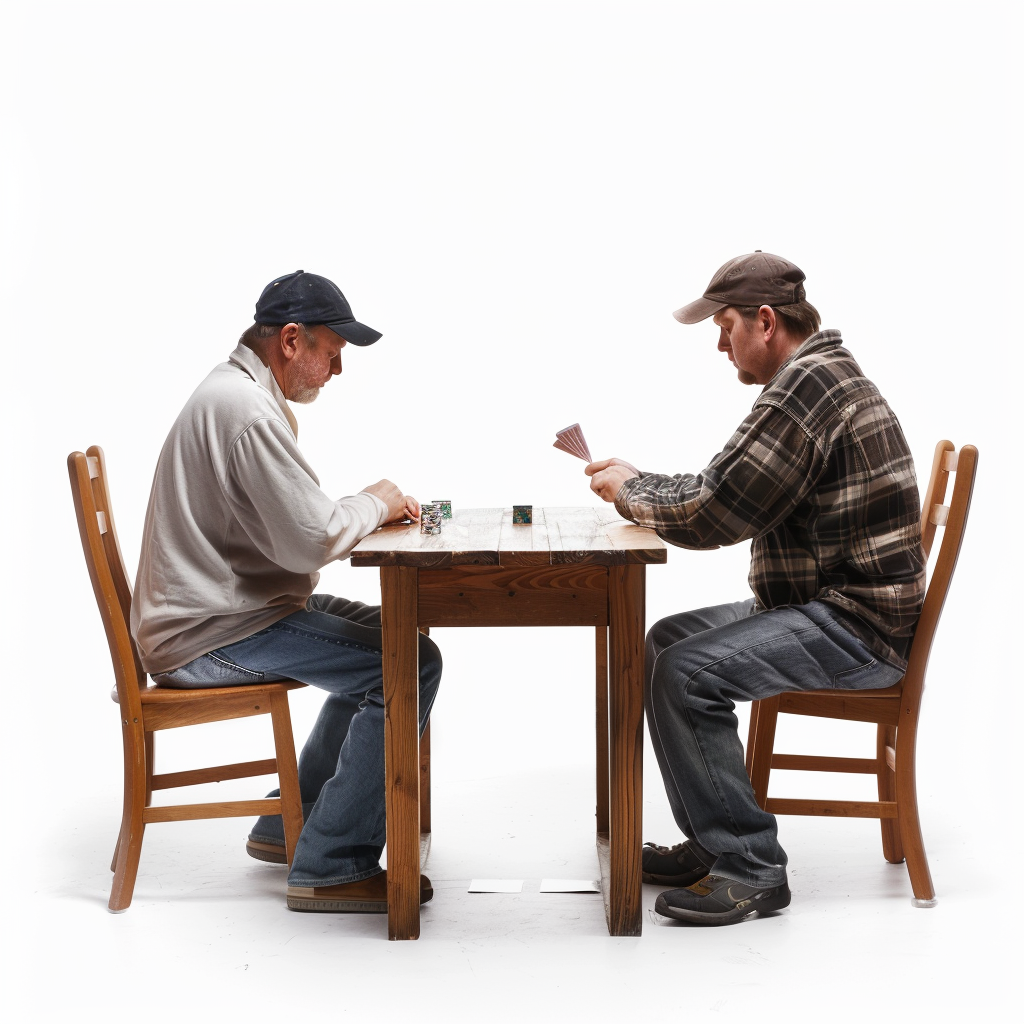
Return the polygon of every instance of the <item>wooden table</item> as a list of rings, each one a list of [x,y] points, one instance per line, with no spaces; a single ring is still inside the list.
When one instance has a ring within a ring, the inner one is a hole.
[[[511,509],[456,510],[439,535],[420,535],[418,525],[382,528],[362,541],[351,554],[353,566],[379,566],[381,574],[384,675],[389,938],[410,939],[419,937],[420,799],[421,764],[418,731],[418,628],[433,626],[590,626],[596,629],[597,695],[597,841],[607,922],[610,935],[641,934],[641,852],[643,669],[645,626],[645,564],[666,562],[666,546],[653,532],[621,520],[611,506],[591,508],[534,508],[532,525],[513,525]]]

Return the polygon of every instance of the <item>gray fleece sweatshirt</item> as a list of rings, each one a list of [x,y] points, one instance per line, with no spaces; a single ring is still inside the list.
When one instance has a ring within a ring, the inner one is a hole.
[[[146,517],[138,575],[131,610],[131,627],[144,668],[151,674],[171,671],[210,651],[242,639],[304,607],[319,578],[318,570],[330,561],[347,557],[358,541],[375,530],[387,517],[387,504],[366,492],[333,500],[320,489],[318,479],[297,448],[297,424],[270,369],[249,348],[239,345],[226,362],[217,366],[193,393],[172,427],[159,457]]]

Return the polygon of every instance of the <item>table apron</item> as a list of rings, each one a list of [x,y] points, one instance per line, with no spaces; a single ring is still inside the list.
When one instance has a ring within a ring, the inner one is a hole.
[[[443,569],[419,569],[417,623],[422,626],[605,626],[609,623],[608,600],[609,566],[588,564],[567,564],[537,568],[480,566],[461,566]]]

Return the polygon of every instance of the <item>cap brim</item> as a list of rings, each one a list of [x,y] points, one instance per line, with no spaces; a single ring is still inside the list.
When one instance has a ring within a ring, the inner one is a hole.
[[[369,346],[381,338],[382,334],[365,325],[353,320],[345,323],[329,323],[325,325],[347,342],[360,347]]]
[[[695,301],[675,311],[673,315],[676,320],[685,324],[694,324],[704,320],[714,315],[718,312],[728,307],[728,303],[702,297]]]

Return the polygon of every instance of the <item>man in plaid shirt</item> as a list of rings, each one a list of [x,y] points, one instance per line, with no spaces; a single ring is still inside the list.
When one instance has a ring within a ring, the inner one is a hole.
[[[648,843],[643,850],[644,881],[682,887],[658,895],[657,912],[693,923],[722,924],[783,908],[790,902],[785,853],[778,842],[776,818],[758,807],[745,768],[733,702],[763,699],[785,691],[888,687],[900,680],[924,596],[925,572],[920,533],[920,504],[913,461],[898,421],[873,383],[865,377],[836,330],[820,330],[819,314],[805,299],[803,271],[782,258],[760,251],[731,260],[716,272],[703,297],[675,312],[676,319],[689,325],[711,317],[720,329],[718,346],[735,366],[740,382],[764,386],[747,418],[701,474],[644,473],[619,458],[589,464],[592,489],[625,517],[679,546],[701,550],[751,540],[750,600],[671,615],[648,632],[646,705],[649,728],[674,816],[687,841],[669,849]]]

